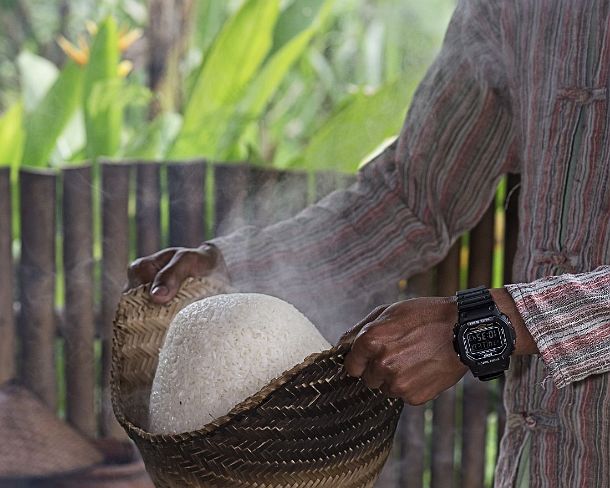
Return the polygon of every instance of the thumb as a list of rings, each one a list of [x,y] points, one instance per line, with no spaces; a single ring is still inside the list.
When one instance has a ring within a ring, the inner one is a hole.
[[[156,275],[152,283],[150,293],[153,300],[158,303],[165,304],[174,298],[182,282],[190,275],[187,260],[183,259],[182,253],[177,252],[167,264]]]

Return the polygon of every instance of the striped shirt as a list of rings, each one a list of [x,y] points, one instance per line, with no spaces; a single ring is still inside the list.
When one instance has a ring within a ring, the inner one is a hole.
[[[277,295],[291,301],[323,324],[333,320],[340,326],[325,331],[330,340],[373,306],[390,282],[422,271],[441,261],[457,238],[476,224],[491,203],[499,179],[508,172],[521,173],[520,233],[513,275],[520,284],[506,285],[542,354],[514,358],[507,378],[504,398],[508,419],[496,472],[496,487],[512,487],[524,444],[530,447],[529,479],[531,487],[610,487],[610,338],[610,113],[607,106],[610,69],[610,0],[460,0],[441,51],[417,91],[398,140],[361,170],[357,183],[345,191],[336,192],[287,221],[262,229],[248,227],[215,241],[223,253],[236,286]]]

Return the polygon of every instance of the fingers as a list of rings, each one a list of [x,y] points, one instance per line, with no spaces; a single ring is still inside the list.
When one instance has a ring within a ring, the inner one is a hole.
[[[151,255],[137,259],[131,263],[128,269],[128,282],[123,291],[151,282],[159,271],[168,264],[176,252],[176,248],[168,248]]]
[[[344,366],[348,374],[353,377],[361,377],[366,369],[369,362],[370,361],[381,353],[384,347],[382,343],[372,338],[370,334],[360,334],[353,343],[351,350],[345,358]]]
[[[200,257],[196,251],[185,249],[176,251],[169,261],[161,270],[156,273],[152,282],[150,295],[153,301],[162,304],[169,302],[176,294],[182,282],[189,277],[205,274],[205,270],[201,269]]]

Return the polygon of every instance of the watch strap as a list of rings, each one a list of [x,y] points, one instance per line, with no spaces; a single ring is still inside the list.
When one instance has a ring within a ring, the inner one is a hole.
[[[482,286],[478,287],[459,291],[456,293],[459,316],[459,322],[462,323],[467,321],[476,320],[490,315],[497,311],[497,307],[488,288]]]

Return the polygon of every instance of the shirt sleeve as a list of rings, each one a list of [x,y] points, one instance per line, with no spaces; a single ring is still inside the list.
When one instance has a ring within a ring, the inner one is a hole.
[[[610,266],[601,266],[593,271],[580,274],[567,274],[543,278],[527,284],[512,284],[505,287],[514,299],[516,306],[539,349],[542,358],[548,368],[557,387],[562,387],[590,376],[610,371]]]
[[[375,292],[389,283],[425,270],[441,260],[457,237],[476,224],[492,200],[498,182],[503,173],[518,168],[507,75],[504,66],[498,7],[499,3],[493,0],[462,0],[458,5],[450,23],[441,51],[416,91],[400,136],[387,150],[364,166],[359,173],[357,183],[348,189],[334,193],[290,219],[262,229],[249,227],[213,241],[221,249],[236,287],[277,295],[296,304],[313,303],[318,307],[333,306],[355,298],[364,305]]]

